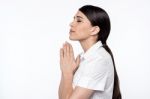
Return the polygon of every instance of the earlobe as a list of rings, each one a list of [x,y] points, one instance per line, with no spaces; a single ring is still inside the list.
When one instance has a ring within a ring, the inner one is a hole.
[[[99,33],[100,29],[99,26],[94,26],[93,28],[92,26],[91,33],[92,31],[91,35],[95,35]]]

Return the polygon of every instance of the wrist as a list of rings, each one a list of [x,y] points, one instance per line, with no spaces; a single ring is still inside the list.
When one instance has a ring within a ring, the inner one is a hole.
[[[62,71],[62,77],[65,78],[72,79],[73,77],[73,73],[63,73]]]

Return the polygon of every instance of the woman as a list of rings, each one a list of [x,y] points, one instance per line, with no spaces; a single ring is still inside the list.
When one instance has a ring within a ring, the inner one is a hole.
[[[59,99],[121,99],[121,95],[119,85],[119,81],[115,66],[114,59],[111,51],[108,46],[106,41],[109,35],[110,31],[110,22],[108,14],[101,8],[94,6],[90,5],[86,5],[82,7],[81,7],[76,14],[73,21],[70,25],[71,29],[70,30],[70,37],[69,35],[70,40],[79,41],[82,47],[84,52],[79,55],[78,55],[76,59],[74,58],[74,54],[72,46],[67,41],[60,50],[60,65],[62,73],[61,80],[59,88]]]

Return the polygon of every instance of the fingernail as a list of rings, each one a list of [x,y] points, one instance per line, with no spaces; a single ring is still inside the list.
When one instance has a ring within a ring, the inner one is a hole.
[[[63,43],[63,48],[65,45],[65,43]]]
[[[68,44],[67,40],[66,42],[65,40],[65,44]]]

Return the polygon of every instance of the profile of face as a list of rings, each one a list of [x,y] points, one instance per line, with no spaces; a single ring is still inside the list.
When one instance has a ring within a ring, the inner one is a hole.
[[[91,23],[88,19],[81,11],[77,11],[77,12],[74,17],[74,19],[70,24],[70,30],[69,35],[70,33],[69,38],[71,40],[79,41],[84,40],[88,38],[93,35],[94,35],[94,31],[95,33],[94,29],[95,27],[91,25]]]

